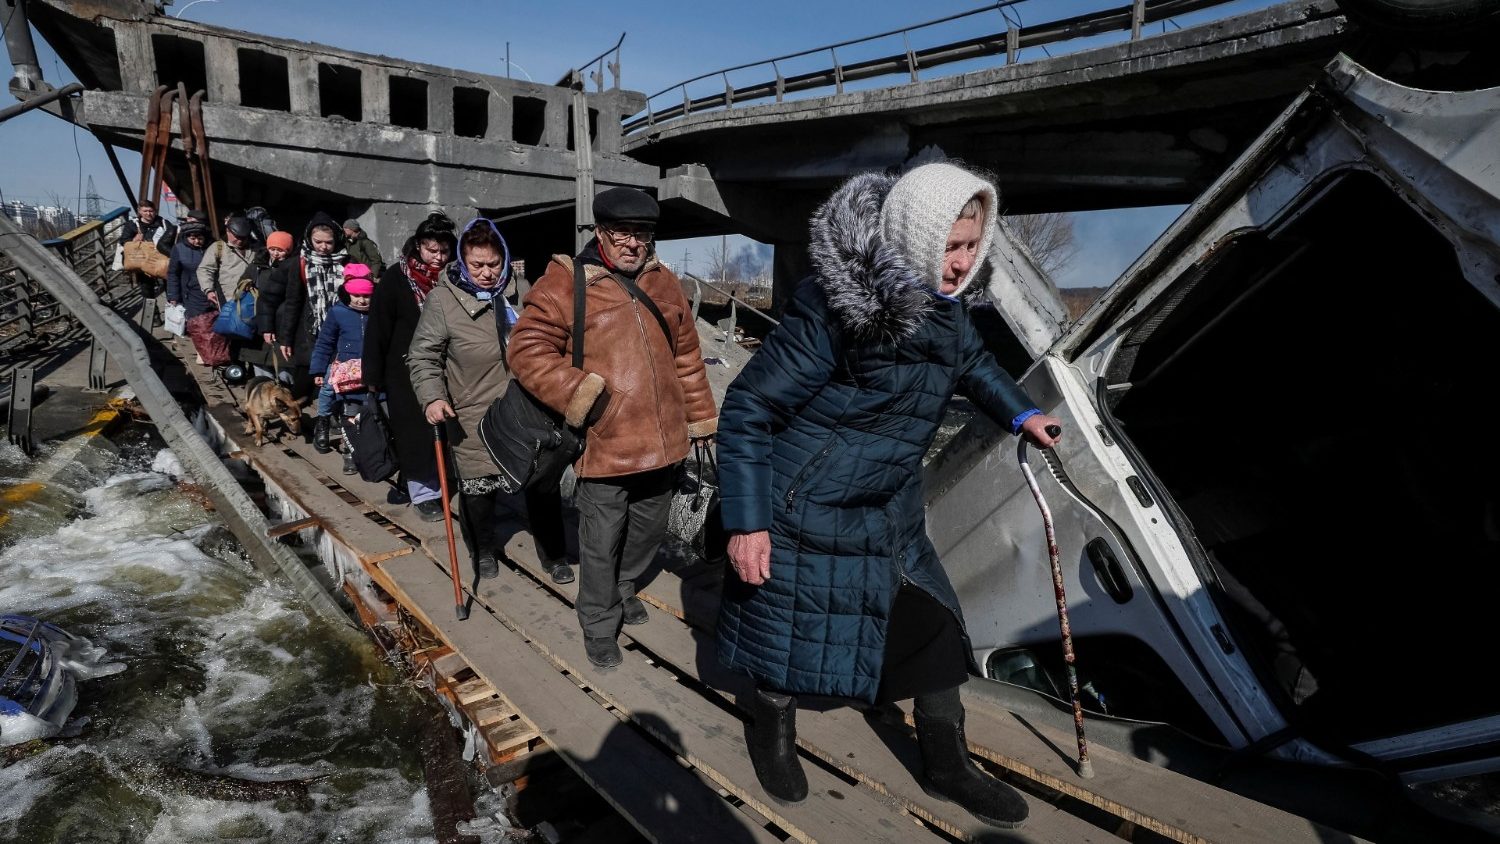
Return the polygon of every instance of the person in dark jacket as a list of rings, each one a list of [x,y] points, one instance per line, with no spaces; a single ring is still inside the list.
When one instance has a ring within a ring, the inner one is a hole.
[[[212,324],[219,310],[199,285],[197,272],[210,245],[211,238],[205,218],[200,211],[191,213],[182,226],[170,260],[166,282],[166,298],[169,306],[180,305],[184,308],[186,334],[192,341],[201,363],[211,366],[221,366],[230,360],[229,342],[222,336],[212,331]]]
[[[276,318],[285,296],[278,273],[295,245],[292,234],[282,231],[274,231],[267,236],[265,250],[250,267],[249,276],[253,281],[258,293],[256,313],[256,329],[262,338],[261,355],[250,361],[260,368],[259,375],[274,371],[274,378],[290,381],[289,361],[281,354],[276,335]]]
[[[384,270],[385,264],[378,245],[364,232],[358,220],[351,218],[342,223],[346,241],[346,246],[351,262],[363,263],[371,267],[375,277],[380,277]]]
[[[211,238],[206,223],[190,217],[181,227],[177,241],[172,249],[166,282],[166,298],[169,305],[183,304],[188,319],[203,313],[217,310],[198,284],[197,272]]]
[[[276,335],[280,351],[294,366],[293,392],[298,398],[309,397],[312,392],[312,379],[309,367],[312,348],[325,316],[337,299],[337,292],[343,281],[343,266],[350,262],[345,248],[342,230],[329,214],[318,212],[307,225],[299,254],[285,262],[273,283],[283,296],[276,314]]]
[[[1044,414],[984,348],[960,298],[982,264],[996,226],[997,192],[988,182],[950,163],[920,165],[901,178],[872,174],[851,178],[813,217],[811,252],[816,273],[796,290],[781,323],[729,388],[718,431],[722,512],[735,577],[726,584],[718,631],[720,660],[757,680],[749,747],[756,774],[770,795],[789,802],[804,799],[808,786],[794,747],[796,694],[830,695],[873,704],[913,698],[925,790],[958,803],[989,824],[1016,827],[1026,818],[1026,804],[1018,794],[976,767],[967,755],[959,690],[973,664],[957,598],[925,531],[921,462],[956,391],[1006,428],[1045,449],[1057,441],[1046,429],[1059,421]]]
[[[176,241],[177,227],[160,216],[154,202],[144,198],[138,203],[136,215],[128,219],[121,229],[119,241],[121,245],[134,241],[152,241],[160,253],[170,257]],[[160,291],[158,280],[138,271],[133,274],[144,298],[154,298]]]
[[[374,287],[369,266],[350,262],[344,269],[345,281],[338,294],[339,301],[334,304],[323,321],[310,361],[315,384],[320,386],[317,409],[319,424],[324,432],[322,442],[314,441],[317,450],[326,454],[328,450],[326,433],[330,426],[329,417],[341,403],[344,410],[340,413],[342,432],[343,474],[356,473],[352,445],[354,441],[351,418],[357,415],[366,395],[363,383],[356,389],[340,389],[333,379],[334,365],[360,359],[363,353],[366,325]]]
[[[388,268],[377,283],[372,301],[363,354],[365,380],[370,388],[386,395],[391,437],[400,469],[405,496],[426,522],[442,520],[441,494],[430,427],[413,390],[406,357],[425,301],[456,249],[455,223],[443,213],[434,213],[421,223],[401,254],[400,260]]]

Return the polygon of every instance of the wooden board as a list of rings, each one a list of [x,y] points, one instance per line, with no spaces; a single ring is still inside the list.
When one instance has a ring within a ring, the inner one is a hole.
[[[477,599],[543,650],[551,661],[591,687],[602,698],[625,713],[663,744],[692,763],[720,786],[802,841],[847,841],[896,840],[916,842],[942,840],[881,795],[851,784],[816,766],[807,765],[810,793],[804,802],[791,806],[775,802],[760,789],[744,745],[744,723],[726,708],[677,682],[673,675],[649,663],[641,653],[626,650],[624,665],[606,672],[594,668],[583,654],[583,639],[574,615],[551,595],[509,568],[503,567],[496,579],[481,581]],[[389,572],[418,563],[416,559],[385,564]],[[1048,840],[1022,837],[1016,840]]]
[[[859,712],[841,707],[823,711],[802,708],[798,714],[799,747],[881,794],[893,799],[905,810],[953,836],[970,841],[992,840],[998,831],[974,818],[958,806],[926,796],[915,779],[920,770],[914,737],[893,735],[894,731],[870,724]],[[717,660],[711,636],[692,629],[665,612],[652,607],[650,623],[625,628],[625,633],[674,671],[709,685],[728,706],[752,690],[749,678],[726,671]],[[1117,842],[1117,837],[1024,792],[1031,815],[1020,830],[1006,831],[1007,840],[1062,842]],[[507,556],[570,601],[576,597],[577,582],[557,586],[542,574],[534,554],[528,551],[529,536],[518,535],[507,548]]]
[[[965,689],[966,725],[971,750],[977,755],[1039,783],[1171,839],[1184,842],[1287,842],[1358,841],[1352,836],[1099,745],[1090,747],[1095,776],[1091,781],[1078,778],[1073,767],[1074,736],[1041,725],[1023,722],[1017,717]],[[718,592],[710,590],[713,578],[701,577],[686,583],[670,572],[660,572],[642,595],[665,613],[694,622],[717,617]],[[632,635],[647,635],[642,627],[626,630]]]
[[[209,405],[208,412],[237,446],[246,460],[308,515],[319,519],[319,526],[348,549],[363,563],[370,564],[386,559],[411,553],[412,546],[394,536],[363,515],[364,508],[352,505],[315,479],[296,459],[273,442],[257,447],[250,438],[240,434],[243,418],[234,408],[221,405]]]
[[[457,651],[470,655],[475,672],[505,689],[503,696],[529,719],[548,745],[558,752],[578,774],[631,821],[651,841],[773,844],[778,840],[765,830],[751,825],[690,770],[656,748],[646,737],[595,702],[530,647],[526,641],[482,609],[462,623],[441,611],[451,607],[451,584],[425,555],[413,555],[380,563],[394,594]],[[432,616],[421,610],[422,606],[434,609]]]

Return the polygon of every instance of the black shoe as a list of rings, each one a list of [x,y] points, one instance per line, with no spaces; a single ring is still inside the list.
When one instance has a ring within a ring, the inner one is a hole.
[[[479,553],[476,560],[476,567],[479,578],[484,579],[496,578],[499,573],[497,554],[493,549],[482,549]]]
[[[330,429],[331,421],[329,416],[317,416],[313,428],[313,445],[316,451],[321,454],[326,454],[332,451],[330,443]]]
[[[641,625],[647,623],[650,619],[648,612],[643,602],[637,596],[632,596],[623,600],[623,620],[625,625]]]
[[[442,521],[444,517],[443,512],[443,507],[441,499],[432,499],[427,501],[421,502],[414,506],[423,521],[431,522]]]
[[[346,451],[343,455],[342,474],[347,475],[352,475],[357,474],[358,470],[352,453]]]
[[[406,491],[399,486],[393,486],[388,491],[386,498],[388,504],[395,505],[400,505],[409,503],[410,499]]]
[[[761,786],[772,797],[785,803],[799,803],[808,796],[808,783],[796,751],[795,731],[796,698],[757,689],[751,699],[752,720],[747,743],[752,764]]]
[[[609,669],[619,666],[623,661],[623,657],[615,638],[607,638],[585,637],[585,650],[587,658],[592,665],[601,669]]]
[[[970,758],[966,744],[962,715],[957,722],[924,718],[918,713],[916,720],[918,741],[924,765],[924,774],[919,784],[928,795],[956,803],[987,824],[1002,828],[1015,828],[1021,826],[1027,818],[1029,810],[1025,801],[1017,791],[980,769]]]
[[[575,575],[570,565],[565,560],[545,561],[541,563],[544,570],[550,577],[555,584],[566,584],[575,581]]]

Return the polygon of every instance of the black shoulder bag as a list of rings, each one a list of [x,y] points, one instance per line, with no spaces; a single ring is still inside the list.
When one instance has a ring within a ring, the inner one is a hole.
[[[570,428],[562,415],[548,407],[513,379],[505,393],[491,405],[479,424],[479,437],[500,470],[500,481],[506,492],[515,493],[536,485],[554,486],[559,482],[565,469],[575,461],[583,451],[585,441],[581,433]],[[574,315],[572,333],[573,345],[572,360],[574,368],[582,370],[584,357],[584,331],[587,291],[583,264],[575,259],[574,272]],[[629,295],[648,309],[658,323],[675,355],[675,338],[658,306],[634,281],[623,276],[616,276]],[[502,360],[506,359],[509,337],[508,322],[500,314]]]
[[[512,378],[504,394],[493,402],[480,422],[478,429],[480,440],[498,467],[501,486],[509,493],[516,493],[537,484],[557,484],[565,470],[582,452],[583,438],[566,424],[564,417],[544,404]],[[573,349],[572,360],[574,368],[582,369],[586,290],[582,263],[574,261],[574,318],[572,330]],[[502,360],[508,370],[509,325],[504,313],[505,303],[501,299],[495,305],[502,310],[497,319],[500,326]]]

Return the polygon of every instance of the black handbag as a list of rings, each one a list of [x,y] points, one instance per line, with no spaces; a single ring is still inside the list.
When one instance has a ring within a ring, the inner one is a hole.
[[[380,402],[372,390],[366,397],[354,434],[352,445],[354,463],[361,478],[367,482],[377,483],[385,480],[399,472],[399,464],[392,448],[388,427],[380,408]]]
[[[499,469],[500,484],[507,493],[516,493],[535,485],[556,485],[566,468],[578,459],[585,446],[584,433],[568,427],[563,416],[540,401],[513,378],[502,396],[491,404],[477,427],[480,440]],[[584,330],[587,291],[582,261],[574,260],[574,307],[572,364],[582,371],[584,355]],[[629,278],[618,277],[628,294],[646,307],[663,331],[674,354],[676,350],[675,340],[657,304]],[[509,328],[502,316],[500,320],[502,358],[508,370]]]
[[[512,378],[504,394],[494,401],[481,419],[477,430],[480,440],[499,469],[499,480],[506,493],[518,493],[535,484],[554,483],[561,478],[564,470],[580,456],[584,443],[583,435],[569,427],[562,415],[548,407]],[[586,299],[584,272],[581,262],[575,261],[573,347],[573,366],[581,370],[583,361],[583,333]],[[508,370],[509,327],[502,315],[500,319],[502,360]]]

